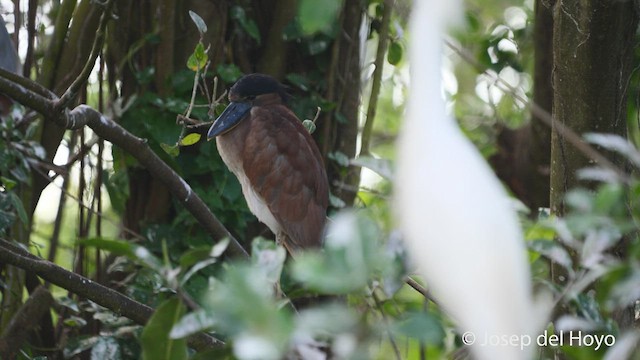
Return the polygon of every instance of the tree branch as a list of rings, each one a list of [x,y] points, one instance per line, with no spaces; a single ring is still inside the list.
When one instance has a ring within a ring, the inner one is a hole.
[[[69,271],[55,264],[40,258],[30,253],[26,250],[4,239],[0,239],[0,263],[8,264],[36,274],[45,280],[79,295],[132,320],[138,324],[143,325],[148,321],[154,311],[151,307],[138,302],[116,291],[77,274]],[[199,333],[188,338],[189,345],[199,351],[223,346],[223,342],[204,333]]]
[[[41,318],[49,309],[53,303],[53,298],[50,292],[45,288],[40,286],[35,290],[18,311],[11,320],[9,324],[5,329],[0,340],[0,356],[8,358],[14,358],[18,353],[20,348],[26,339],[29,331],[33,329]]]
[[[139,161],[156,178],[163,182],[175,198],[179,200],[183,205],[215,240],[220,240],[226,237],[232,240],[230,250],[237,255],[248,257],[248,253],[215,216],[203,201],[179,175],[156,155],[147,144],[145,139],[138,138],[116,123],[87,105],[80,105],[72,110],[66,109],[61,113],[55,109],[58,98],[48,99],[30,90],[21,84],[28,84],[30,88],[34,87],[31,80],[23,78],[20,84],[10,81],[5,75],[7,71],[0,69],[0,91],[20,103],[42,114],[49,120],[64,128],[73,130],[88,126],[100,137],[121,148]]]
[[[86,83],[89,76],[95,65],[96,60],[103,46],[106,25],[111,15],[111,11],[114,1],[112,0],[108,0],[104,5],[103,13],[101,14],[100,21],[92,47],[91,52],[81,72],[56,103],[56,109],[61,109],[69,105],[78,94],[82,86]]]

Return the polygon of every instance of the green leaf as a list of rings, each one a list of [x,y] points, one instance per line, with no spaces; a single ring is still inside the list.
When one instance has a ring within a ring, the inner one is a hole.
[[[342,4],[342,0],[328,0],[321,2],[314,0],[301,0],[298,10],[298,15],[301,27],[304,33],[308,35],[321,31],[329,31],[332,27],[338,17],[338,12]]]
[[[110,337],[100,337],[96,343],[92,348],[91,353],[91,359],[104,359],[117,360],[122,359],[120,348],[120,346],[115,338],[108,336]]]
[[[0,184],[2,184],[5,188],[6,190],[10,190],[15,187],[16,184],[17,186],[17,182],[9,178],[2,176],[0,176]]]
[[[206,311],[202,310],[197,310],[182,317],[178,322],[173,325],[169,334],[170,338],[175,339],[185,338],[186,337],[208,329],[214,326],[216,322],[214,318],[208,315]]]
[[[208,61],[208,56],[202,42],[198,42],[194,51],[188,59],[187,63],[187,67],[193,71],[198,71],[204,69]]]
[[[243,74],[239,67],[234,64],[227,64],[229,65],[220,64],[216,70],[218,74],[222,79],[224,81],[229,84],[233,83],[239,79]]]
[[[403,56],[404,50],[400,42],[394,41],[392,41],[389,46],[387,56],[387,61],[392,65],[396,65],[402,60]]]
[[[172,328],[185,313],[185,308],[178,298],[171,298],[160,305],[149,320],[141,335],[140,341],[142,346],[143,360],[179,360],[188,358],[186,339],[173,339],[169,335]]]
[[[171,145],[164,143],[160,143],[160,147],[170,156],[175,158],[176,157],[179,155],[179,147],[176,143],[176,145]]]
[[[195,144],[200,141],[201,137],[202,137],[201,134],[197,133],[190,133],[183,138],[179,140],[179,145],[184,146],[190,146]]]
[[[244,31],[251,37],[256,40],[259,45],[261,42],[261,38],[259,30],[256,23],[252,20],[247,18],[245,10],[239,6],[233,6],[230,10],[231,19],[232,18],[239,22]]]
[[[179,260],[179,264],[181,268],[187,268],[201,261],[206,260],[210,258],[211,246],[205,246],[207,245],[188,250],[187,252],[183,253]]]
[[[345,154],[339,151],[337,151],[328,154],[328,158],[333,160],[339,165],[343,167],[348,167],[349,165],[349,157]]]
[[[397,323],[395,327],[395,331],[406,336],[418,339],[423,342],[429,344],[442,344],[445,334],[441,323],[435,316],[425,312],[406,312],[404,320]]]
[[[530,249],[538,253],[552,261],[564,267],[568,271],[572,274],[573,272],[573,263],[571,257],[565,248],[558,243],[557,241],[553,240],[546,240],[536,239],[538,240],[533,240],[527,243]]]
[[[114,254],[128,257],[132,260],[140,262],[147,267],[159,272],[162,271],[163,263],[147,249],[144,247],[124,241],[96,237],[85,239],[80,241],[81,244],[88,247],[94,247],[108,251]]]
[[[315,133],[316,127],[315,123],[312,120],[306,119],[302,122],[303,125],[309,133],[309,134],[313,134],[314,131]]]
[[[207,30],[207,26],[203,19],[196,13],[190,10],[189,9],[189,14],[192,20],[198,29],[199,33],[200,31],[201,36],[208,31]]]
[[[15,193],[11,192],[9,194],[9,198],[13,207],[18,215],[18,216],[22,222],[26,227],[28,223],[28,217],[25,210],[22,202],[18,196]]]

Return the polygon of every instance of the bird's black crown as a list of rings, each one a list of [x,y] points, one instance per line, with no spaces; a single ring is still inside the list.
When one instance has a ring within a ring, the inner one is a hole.
[[[276,80],[276,79],[268,75],[258,73],[254,73],[243,76],[231,87],[229,94],[230,97],[245,98],[249,98],[265,94],[275,93],[279,94],[284,102],[288,100],[290,96],[287,92],[287,88]]]

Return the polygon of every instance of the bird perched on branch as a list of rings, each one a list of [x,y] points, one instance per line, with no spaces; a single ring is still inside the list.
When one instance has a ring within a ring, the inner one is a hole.
[[[284,245],[291,254],[302,249],[321,246],[328,202],[328,182],[322,158],[314,141],[299,119],[286,105],[289,97],[284,86],[270,76],[262,74],[249,74],[239,79],[229,91],[230,104],[210,128],[207,135],[208,139],[216,137],[217,148],[224,162],[239,180],[247,203],[252,213],[276,235],[276,241]]]

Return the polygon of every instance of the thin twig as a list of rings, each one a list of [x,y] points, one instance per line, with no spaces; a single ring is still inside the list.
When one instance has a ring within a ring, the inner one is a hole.
[[[405,280],[406,283],[415,290],[421,294],[428,300],[436,304],[438,304],[437,303],[426,289],[410,276],[408,276]]]

